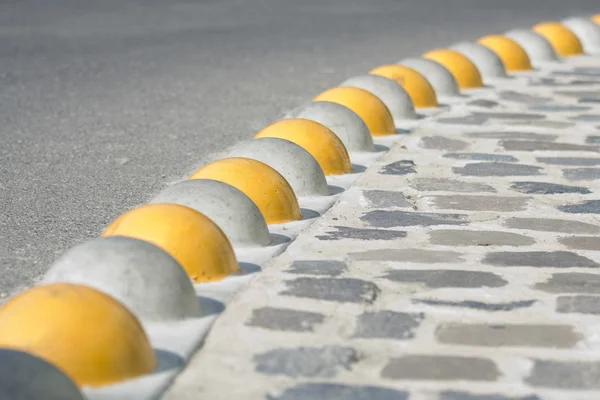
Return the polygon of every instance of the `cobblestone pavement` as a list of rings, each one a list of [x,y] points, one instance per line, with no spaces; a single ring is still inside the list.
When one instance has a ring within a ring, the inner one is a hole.
[[[204,345],[165,396],[171,399],[340,399],[483,400],[600,399],[600,391],[600,205],[600,58],[580,57],[564,65],[503,81],[463,99],[461,104],[423,120],[411,133],[403,134],[338,202],[257,276],[217,320]]]

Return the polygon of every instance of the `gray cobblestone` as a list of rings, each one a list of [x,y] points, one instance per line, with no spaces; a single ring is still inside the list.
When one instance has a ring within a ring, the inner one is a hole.
[[[366,213],[360,217],[360,220],[367,223],[372,226],[386,228],[397,227],[420,226],[449,225],[464,225],[468,224],[468,216],[464,214],[423,213],[416,212],[394,211],[377,210]]]
[[[556,165],[577,166],[593,166],[600,165],[600,158],[580,157],[539,157],[535,159],[539,162],[546,164]],[[593,143],[600,143],[599,141]]]
[[[317,313],[278,308],[264,307],[265,308],[255,309],[250,320],[246,325],[273,330],[302,332],[312,332],[315,326],[322,323],[326,316]]]
[[[558,143],[543,141],[513,140],[504,140],[499,143],[506,151],[524,151],[528,152],[537,151],[571,151],[594,152],[599,152],[599,146],[580,145],[567,143]]]
[[[371,303],[376,299],[380,291],[378,287],[374,283],[358,279],[350,278],[305,278],[303,277],[285,282],[288,288],[280,294],[297,297],[311,298],[317,300],[321,300],[338,302]]]
[[[425,318],[424,314],[404,313],[384,310],[376,312],[367,312],[360,315],[357,320],[355,331],[353,336],[359,338],[381,338],[401,340],[412,339],[415,335],[415,331],[420,325],[421,321]]]
[[[596,236],[584,236],[586,237],[578,236],[569,237],[559,238],[559,242],[567,247],[571,249],[587,250],[596,251],[600,251],[600,237]]]
[[[327,383],[302,383],[286,390],[278,397],[268,396],[268,400],[365,400],[408,400],[409,396],[409,392],[373,386],[358,386]]]
[[[540,175],[541,167],[533,166],[529,165],[513,164],[498,162],[493,162],[491,163],[472,163],[462,167],[453,167],[452,169],[454,173],[465,176],[479,176],[483,177],[500,176],[531,176]]]
[[[255,368],[258,372],[273,375],[284,375],[295,378],[300,377],[334,377],[339,369],[344,369],[349,370],[352,364],[356,363],[358,360],[356,353],[353,348],[337,346],[327,346],[329,347],[315,348],[278,349],[254,356]]]
[[[436,136],[434,137],[423,137],[420,144],[423,148],[430,149],[447,150],[451,151],[462,150],[468,147],[468,143],[462,140],[452,139],[440,136]]]
[[[511,311],[517,309],[527,308],[532,306],[537,300],[524,300],[505,303],[488,303],[470,300],[458,301],[453,301],[429,299],[412,299],[413,303],[422,304],[433,306],[441,306],[463,308],[473,309],[477,310],[495,312]]]
[[[600,227],[595,225],[578,221],[544,218],[511,218],[504,221],[504,226],[509,228],[527,230],[562,233],[583,234],[589,234],[600,233]]]
[[[600,168],[576,168],[574,169],[564,169],[563,172],[565,178],[571,181],[583,181],[596,180],[600,178]]]
[[[289,273],[308,275],[319,275],[333,277],[341,275],[347,271],[347,264],[341,261],[325,260],[300,260],[292,262],[291,267],[285,271]]]
[[[600,297],[585,295],[580,295],[576,296],[558,296],[556,310],[560,313],[570,313],[591,314],[600,315]]]
[[[380,208],[403,207],[412,207],[412,205],[405,197],[403,193],[399,192],[376,190],[368,190],[363,192],[363,196],[371,208]]]
[[[505,396],[497,394],[473,394],[466,392],[451,391],[447,391],[440,394],[439,400],[541,400],[541,398],[536,395],[515,396]]]
[[[593,193],[588,188],[577,186],[571,186],[558,184],[539,182],[516,182],[511,185],[511,188],[519,192],[527,194],[560,194],[571,193],[588,194]]]
[[[451,344],[492,347],[502,347],[506,346],[517,347],[538,347],[561,348],[572,348],[582,339],[581,335],[574,331],[573,327],[566,325],[533,325],[499,324],[495,325],[489,324],[473,324],[449,323],[438,326],[435,333],[437,340],[443,343]]]
[[[405,238],[408,234],[403,231],[388,230],[382,229],[372,229],[356,228],[340,226],[333,226],[333,230],[327,232],[323,235],[319,235],[315,236],[320,240],[329,241],[346,239],[369,240],[391,240]]]
[[[546,281],[535,285],[535,289],[536,289],[551,293],[600,293],[600,275],[587,273],[556,273]]]
[[[460,181],[448,179],[434,178],[425,178],[421,179],[415,179],[410,183],[410,187],[416,190],[423,191],[438,191],[461,192],[496,192],[495,188],[486,184]]]
[[[416,173],[415,163],[410,160],[403,160],[396,162],[383,166],[380,171],[380,174],[387,175],[404,175]]]
[[[437,230],[429,233],[431,244],[450,246],[528,246],[536,243],[533,238],[523,235],[514,233],[497,231],[480,231],[458,230]]]
[[[393,270],[388,272],[385,278],[395,282],[414,283],[420,283],[429,288],[469,288],[492,287],[501,287],[506,285],[508,281],[497,275],[489,272],[471,271],[437,270]]]
[[[576,204],[566,205],[558,207],[559,210],[567,213],[580,214],[600,214],[600,200],[591,200]]]
[[[521,266],[539,267],[560,268],[596,268],[600,266],[599,264],[590,259],[572,252],[562,251],[547,252],[543,251],[534,251],[530,252],[499,252],[489,253],[482,262],[496,266],[512,267]]]
[[[531,132],[513,131],[496,131],[494,132],[473,132],[465,134],[468,137],[482,139],[517,139],[521,140],[544,141],[554,141],[557,137],[557,135],[547,134],[543,134]]]
[[[432,201],[435,208],[446,210],[481,211],[521,211],[526,208],[530,198],[526,197],[511,197],[489,196],[448,195],[427,196]]]
[[[561,389],[585,390],[592,389],[600,389],[600,363],[596,362],[578,362],[539,360],[535,360],[534,367],[530,376],[524,381],[535,387],[541,387]]]
[[[388,261],[409,262],[435,264],[436,263],[456,263],[464,261],[461,253],[450,251],[427,250],[417,249],[382,249],[369,251],[349,253],[350,259],[358,261]]]
[[[408,355],[403,357],[390,360],[381,373],[382,377],[390,379],[401,380],[435,380],[446,381],[461,380],[484,381],[494,381],[501,375],[493,361],[487,359],[474,357],[454,356],[416,355]]]

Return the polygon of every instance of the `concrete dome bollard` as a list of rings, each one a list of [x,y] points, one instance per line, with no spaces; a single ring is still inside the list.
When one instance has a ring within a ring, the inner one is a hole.
[[[75,384],[61,371],[56,367],[40,358],[34,356],[25,352],[9,349],[0,349],[0,399],[15,400],[34,400],[38,399],[49,400],[84,400],[83,396]]]
[[[459,52],[471,60],[479,70],[484,80],[491,78],[501,78],[507,76],[505,67],[499,56],[490,49],[480,44],[471,42],[460,42],[450,47],[451,49]]]
[[[311,120],[319,123],[325,126],[337,135],[344,144],[349,152],[371,152],[375,151],[374,143],[368,128],[364,122],[356,113],[346,106],[337,103],[326,101],[319,101],[310,103],[293,110],[288,113],[287,118],[301,118]]]
[[[200,307],[190,280],[186,273],[176,260],[163,250],[147,242],[133,238],[114,236],[116,237],[97,238],[74,247],[53,263],[44,277],[44,283],[66,282],[86,285],[108,294],[126,306],[141,320],[156,321],[173,321],[196,317],[200,314]]]
[[[549,41],[539,34],[529,30],[519,29],[515,29],[504,33],[505,36],[513,40],[523,48],[528,55],[533,66],[536,67],[547,62],[554,62],[560,60]]]
[[[583,47],[583,49],[586,53],[597,54],[600,52],[600,27],[590,20],[584,18],[572,17],[561,21],[561,23],[573,32],[579,39]]]
[[[412,120],[417,118],[412,100],[404,88],[400,84],[393,80],[382,76],[370,75],[363,75],[350,78],[343,82],[340,86],[351,86],[360,88],[368,91],[380,98],[387,107],[395,120]]]
[[[458,84],[450,71],[440,64],[432,60],[417,58],[409,58],[398,61],[398,64],[404,65],[413,69],[422,74],[430,83],[434,89],[438,97],[455,97],[460,95],[460,90]]]

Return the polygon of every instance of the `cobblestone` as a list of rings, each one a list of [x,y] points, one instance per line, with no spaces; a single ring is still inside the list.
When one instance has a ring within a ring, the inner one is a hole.
[[[598,69],[598,57],[574,57],[555,69],[506,80],[472,93],[459,110],[452,107],[414,122],[416,128],[399,125],[404,134],[375,140],[378,147],[389,147],[358,179],[352,188],[340,193],[336,203],[297,237],[282,254],[266,265],[224,309],[196,355],[166,397],[170,399],[237,398],[280,400],[329,399],[368,400],[547,400],[600,398],[600,343],[597,332],[600,325],[600,172],[600,101],[600,78],[588,68]]]

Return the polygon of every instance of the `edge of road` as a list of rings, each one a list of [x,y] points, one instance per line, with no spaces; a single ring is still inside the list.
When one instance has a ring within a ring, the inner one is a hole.
[[[367,168],[387,152],[396,139],[418,127],[421,121],[465,103],[465,94],[477,94],[495,81],[521,75],[581,54],[600,54],[600,13],[590,18],[575,17],[556,22],[541,22],[529,30],[512,30],[500,35],[487,35],[473,42],[463,42],[424,53],[422,57],[407,59],[374,68],[365,75],[353,77],[326,91],[260,131],[252,140],[240,142],[214,155],[186,180],[172,184],[147,203],[122,214],[105,229],[102,236],[71,248],[51,266],[41,283],[16,295],[0,308],[0,356],[6,373],[0,375],[0,389],[29,398],[83,399],[154,398],[164,392],[200,346],[215,319],[239,290],[321,215],[325,213]],[[33,374],[44,378],[32,381],[28,378]]]

